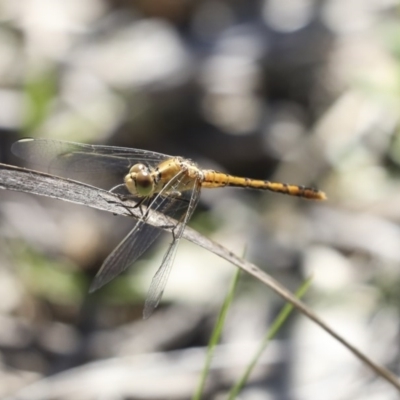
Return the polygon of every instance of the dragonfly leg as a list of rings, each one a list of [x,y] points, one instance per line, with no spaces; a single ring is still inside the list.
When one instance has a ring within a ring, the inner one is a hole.
[[[176,235],[175,230],[177,227],[177,225],[175,225],[173,229],[172,228],[171,232],[173,239],[174,242],[176,239]]]
[[[167,229],[171,231],[173,238],[174,241],[176,239],[176,235],[175,231],[179,226],[179,224],[165,224],[167,225],[162,225],[158,227],[162,229]],[[179,221],[182,222],[182,220]]]
[[[107,199],[100,194],[98,194],[99,196],[109,204],[120,204],[120,202],[118,201],[111,200]]]
[[[144,202],[147,198],[142,198],[133,206],[127,206],[121,203],[117,202],[114,203],[120,204],[129,212],[132,217],[135,217],[131,210],[138,208],[141,214],[142,218],[147,217],[148,212],[144,213],[142,207],[142,206]],[[132,198],[137,199],[137,198],[132,196]],[[128,198],[124,199],[127,200]]]
[[[129,212],[130,216],[133,217],[137,218],[137,215],[134,215],[131,210],[139,207],[140,212],[143,217],[143,211],[141,207],[142,204],[146,198],[143,198],[138,201],[134,206],[128,206],[122,203],[125,201],[132,199],[137,200],[137,198],[133,196],[124,196],[114,193],[115,194],[119,197],[120,201],[116,201],[107,199],[105,198],[100,194],[98,195],[109,204],[114,204],[122,206],[125,210]],[[118,215],[116,214],[114,213],[114,215]]]
[[[142,216],[142,218],[147,219],[149,213],[150,197],[144,197],[139,200],[140,201],[136,204],[135,208],[139,208],[139,210]],[[142,207],[143,205],[147,200],[147,208],[146,212],[144,212]]]

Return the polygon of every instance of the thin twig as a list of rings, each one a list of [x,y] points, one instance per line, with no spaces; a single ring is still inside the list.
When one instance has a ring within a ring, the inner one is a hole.
[[[4,164],[0,164],[0,188],[4,189],[31,193],[83,205],[121,215],[137,217],[141,216],[140,210],[133,208],[135,204],[132,200],[123,201],[115,194],[78,182],[35,171]],[[245,271],[270,288],[285,300],[318,325],[329,334],[341,343],[359,359],[371,368],[374,372],[393,385],[400,392],[400,382],[395,375],[385,368],[377,364],[337,333],[302,302],[296,298],[293,294],[274,279],[255,265],[237,256],[224,247],[200,234],[187,226],[182,237],[217,255]],[[154,226],[163,227],[166,231],[170,231],[168,218],[156,212],[151,212],[147,222]]]

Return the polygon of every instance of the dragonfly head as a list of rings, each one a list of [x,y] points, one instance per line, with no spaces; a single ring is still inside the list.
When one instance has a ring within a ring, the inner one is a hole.
[[[148,167],[143,164],[139,163],[132,166],[128,174],[124,177],[125,184],[131,194],[141,197],[146,197],[152,194],[154,190],[154,179]]]

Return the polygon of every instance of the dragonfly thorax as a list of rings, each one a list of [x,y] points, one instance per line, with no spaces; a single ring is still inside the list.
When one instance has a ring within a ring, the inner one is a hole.
[[[130,193],[137,196],[142,197],[146,197],[154,193],[155,186],[154,177],[153,177],[149,168],[143,164],[139,163],[132,166],[128,174],[124,177],[125,184]]]

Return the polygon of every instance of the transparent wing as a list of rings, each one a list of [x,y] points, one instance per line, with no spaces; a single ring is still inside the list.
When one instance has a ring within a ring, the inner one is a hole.
[[[77,180],[88,183],[97,187],[108,189],[123,182],[123,178],[129,170],[132,165],[139,162],[152,166],[166,159],[172,157],[163,154],[145,150],[108,146],[82,144],[78,143],[47,139],[22,139],[12,145],[12,152],[19,157],[35,165],[45,167],[46,171],[55,175],[68,177]]]
[[[152,280],[146,299],[143,314],[143,318],[146,319],[150,317],[154,310],[158,305],[160,301],[166,285],[173,263],[176,254],[177,248],[185,228],[195,209],[199,199],[201,186],[199,181],[194,181],[192,190],[185,193],[189,195],[187,202],[187,206],[184,213],[180,219],[181,224],[173,232],[173,240],[163,258],[161,265]]]
[[[132,230],[111,254],[107,257],[95,278],[90,288],[90,293],[98,289],[110,281],[133,264],[156,239],[161,234],[161,229],[147,225],[145,217],[138,220],[135,226]],[[179,184],[183,174],[179,174],[168,182],[163,191],[156,195],[149,205],[149,209],[163,213],[173,218],[180,218],[186,211],[189,205],[184,196],[182,197],[173,197],[167,195],[168,191],[173,191]]]
[[[145,223],[144,218],[137,221],[135,226],[119,245],[113,251],[106,259],[94,279],[90,287],[89,291],[92,292],[100,288],[109,282],[125,270],[134,263],[157,238],[161,234],[162,230]],[[164,206],[168,206],[167,202]],[[158,211],[156,206],[154,209]],[[167,201],[168,199],[164,198]]]

